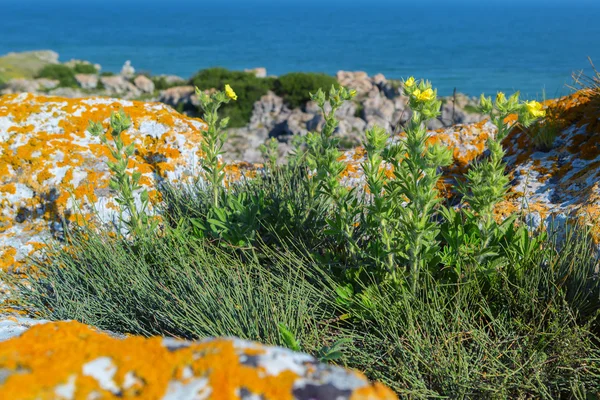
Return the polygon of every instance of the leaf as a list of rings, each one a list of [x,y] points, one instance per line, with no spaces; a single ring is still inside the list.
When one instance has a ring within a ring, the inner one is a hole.
[[[283,324],[279,322],[278,329],[283,341],[284,345],[288,348],[294,351],[300,351],[300,343],[296,339],[294,334]]]

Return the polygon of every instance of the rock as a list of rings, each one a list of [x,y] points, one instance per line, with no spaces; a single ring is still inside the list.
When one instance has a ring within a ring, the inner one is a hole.
[[[24,92],[35,93],[40,89],[40,83],[35,80],[32,80],[20,78],[16,78],[8,81],[4,86],[1,93],[4,94],[20,93]]]
[[[127,79],[132,79],[135,75],[135,70],[133,66],[131,64],[130,60],[127,60],[123,66],[120,72],[120,75]]]
[[[94,89],[96,89],[98,85],[99,79],[98,75],[90,74],[77,74],[76,73],[75,78],[79,86],[83,89],[89,90]]]
[[[341,85],[357,91],[357,95],[360,96],[364,95],[372,91],[374,86],[372,81],[369,77],[367,73],[362,71],[353,72],[345,71],[338,71],[336,75],[338,81]]]
[[[396,110],[393,101],[384,96],[382,96],[376,87],[373,87],[370,92],[367,93],[367,97],[362,103],[363,109],[362,114],[364,119],[367,123],[367,127],[371,127],[375,125],[379,126],[391,132],[394,125],[393,117]]]
[[[57,87],[61,83],[57,80],[50,79],[44,78],[39,78],[35,80],[38,84],[40,89],[45,90],[53,89]]]
[[[188,108],[196,108],[200,105],[196,95],[194,86],[177,86],[161,91],[159,95],[159,101],[166,104],[178,109],[181,107],[185,109]]]
[[[279,119],[280,114],[285,113],[289,113],[289,109],[285,105],[283,99],[271,91],[269,91],[253,105],[253,111],[249,125],[250,128],[259,128],[263,127],[269,129],[273,129]]]
[[[249,69],[245,69],[244,72],[251,73],[255,75],[256,77],[261,78],[266,78],[267,76],[267,72],[266,68],[262,67],[256,67],[258,68]]]
[[[89,120],[107,122],[111,112],[122,109],[133,118],[134,127],[123,133],[126,142],[133,140],[137,143],[136,167],[142,174],[141,183],[155,195],[156,174],[152,171],[159,170],[165,179],[172,181],[184,180],[198,172],[198,154],[205,124],[201,120],[187,117],[160,103],[146,103],[106,98],[71,99],[60,97],[37,96],[29,94],[0,96],[0,269],[18,269],[20,261],[36,248],[36,243],[42,243],[54,236],[60,237],[62,229],[60,222],[63,217],[73,222],[77,208],[74,202],[81,203],[83,213],[89,213],[93,207],[98,208],[100,218],[107,223],[116,219],[114,195],[108,188],[110,173],[104,162],[107,156],[98,139],[87,132]]]
[[[140,96],[141,94],[140,90],[137,87],[120,75],[114,76],[103,76],[99,78],[106,91],[110,95],[117,95],[122,96],[125,98],[131,98]]]
[[[80,98],[89,96],[89,94],[83,92],[79,89],[73,88],[60,87],[62,88],[57,88],[50,91],[47,93],[51,96],[58,96],[72,99],[76,98]]]
[[[153,93],[155,89],[155,86],[152,80],[147,77],[143,75],[138,75],[134,80],[134,82],[135,86],[143,92],[146,93]]]
[[[216,398],[231,399],[241,397],[269,400],[292,399],[302,400],[315,399],[347,400],[352,399],[388,400],[397,399],[391,390],[378,383],[371,384],[362,373],[320,363],[311,356],[286,349],[233,338],[213,338],[192,342],[160,337],[146,338],[133,336],[122,338],[99,331],[78,322],[53,322],[39,323],[28,328],[26,322],[21,324],[22,332],[15,332],[15,336],[3,342],[0,347],[0,368],[3,378],[0,382],[0,390],[6,399],[29,398],[100,398],[172,399],[184,400]]]

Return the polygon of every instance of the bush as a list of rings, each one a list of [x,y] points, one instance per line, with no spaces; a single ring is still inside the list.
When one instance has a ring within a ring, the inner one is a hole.
[[[169,88],[183,85],[185,83],[178,81],[170,83],[168,82],[164,76],[155,76],[150,78],[153,82],[155,86],[155,90],[164,90]]]
[[[254,104],[273,87],[273,78],[256,78],[255,74],[237,71],[230,71],[226,69],[216,67],[200,71],[191,78],[191,84],[202,90],[215,89],[223,89],[226,84],[231,85],[235,90],[238,96],[238,101],[225,105],[222,109],[223,116],[230,118],[229,127],[244,127],[250,120]]]
[[[76,74],[97,74],[97,71],[94,65],[87,63],[78,63],[74,65],[73,70]]]
[[[45,78],[49,79],[58,80],[60,87],[77,87],[77,82],[75,79],[75,74],[74,70],[64,65],[60,64],[51,64],[47,65],[38,73],[37,78]]]
[[[100,76],[108,77],[111,76],[115,76],[115,73],[110,71],[102,71],[100,74]]]
[[[561,251],[551,242],[545,242],[544,251],[535,254],[531,260],[513,259],[511,266],[498,275],[497,286],[491,289],[475,275],[459,285],[447,285],[428,275],[420,281],[418,293],[412,294],[388,284],[369,285],[368,296],[354,298],[357,331],[370,332],[344,355],[349,365],[366,371],[370,378],[381,381],[397,392],[400,398],[547,398],[597,398],[600,393],[600,350],[597,333],[598,285],[594,277],[595,261],[593,243],[573,236]],[[591,297],[575,300],[572,296],[578,296],[590,290],[590,284],[593,288]]]
[[[332,76],[321,73],[308,73],[296,72],[286,74],[279,77],[275,82],[275,91],[278,95],[283,97],[290,107],[294,108],[302,106],[307,103],[310,99],[309,93],[315,93],[320,88],[328,89],[333,85],[338,86],[337,80]]]
[[[232,335],[318,354],[343,340],[348,348],[332,357],[386,384],[404,398],[597,398],[600,392],[600,281],[597,275],[598,255],[587,231],[573,223],[561,241],[545,232],[531,232],[516,223],[516,215],[498,223],[492,212],[509,188],[501,141],[511,130],[505,115],[516,112],[522,125],[529,126],[545,115],[539,102],[519,102],[518,95],[481,98],[482,108],[499,130],[495,137],[487,139],[488,153],[471,166],[459,188],[461,208],[445,204],[436,192],[441,167],[450,163],[451,152],[437,145],[426,146],[425,122],[439,114],[440,103],[429,83],[411,78],[403,86],[415,115],[406,128],[406,136],[390,145],[388,132],[376,127],[366,132],[364,169],[367,192],[340,184],[344,169],[335,135],[335,111],[357,93],[343,88],[332,88],[327,96],[321,89],[311,96],[324,113],[325,127],[306,136],[304,144],[297,142],[287,167],[269,162],[256,178],[225,183],[224,164],[220,161],[227,123],[218,115],[219,107],[236,103],[233,90],[199,95],[208,129],[202,144],[204,177],[191,186],[162,185],[161,224],[136,224],[144,214],[128,197],[133,187],[126,168],[110,168],[114,175],[111,187],[120,197],[122,222],[130,228],[127,235],[89,227],[66,229],[67,246],[53,243],[35,263],[37,273],[18,283],[23,305],[44,318],[74,319],[117,332],[172,335],[188,338]],[[131,122],[121,112],[111,116],[111,129],[119,131]],[[393,165],[394,180],[383,173],[383,162]],[[104,134],[97,123],[89,131]]]

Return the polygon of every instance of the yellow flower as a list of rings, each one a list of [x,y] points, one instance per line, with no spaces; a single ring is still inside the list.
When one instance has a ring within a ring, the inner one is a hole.
[[[415,89],[412,94],[414,95],[417,100],[422,102],[429,101],[435,98],[435,94],[434,92],[431,88],[425,89],[427,90],[422,91],[419,89]]]
[[[506,98],[504,93],[502,92],[498,92],[497,94],[496,101],[497,103],[502,104],[506,102]]]
[[[234,101],[237,100],[237,96],[236,94],[229,84],[226,84],[225,87],[225,91],[227,96]]]
[[[357,93],[357,91],[353,89],[353,91],[352,89],[349,93],[351,97],[355,97]]]
[[[525,104],[527,110],[531,116],[537,118],[544,117],[546,114],[545,110],[542,109],[542,104],[536,101],[526,101]]]
[[[414,86],[415,82],[415,78],[411,76],[404,82],[405,87],[409,88]]]

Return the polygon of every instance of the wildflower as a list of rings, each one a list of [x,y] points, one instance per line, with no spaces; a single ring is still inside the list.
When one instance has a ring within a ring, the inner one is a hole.
[[[410,76],[404,83],[405,87],[409,88],[414,86],[415,85],[415,81],[414,77]]]
[[[357,91],[353,89],[353,91],[352,89],[349,93],[351,97],[355,97],[357,93]]]
[[[225,91],[227,96],[234,101],[237,100],[237,96],[236,94],[229,84],[226,84],[225,87]]]
[[[506,98],[504,93],[502,92],[498,92],[496,97],[496,101],[498,104],[502,104],[506,102]]]
[[[543,117],[547,114],[546,113],[542,108],[542,104],[536,101],[527,101],[524,103],[528,112],[531,116],[536,118]]]
[[[422,102],[429,101],[435,98],[435,94],[431,88],[425,89],[427,90],[422,91],[419,89],[415,89],[413,93],[414,96],[417,100]]]

